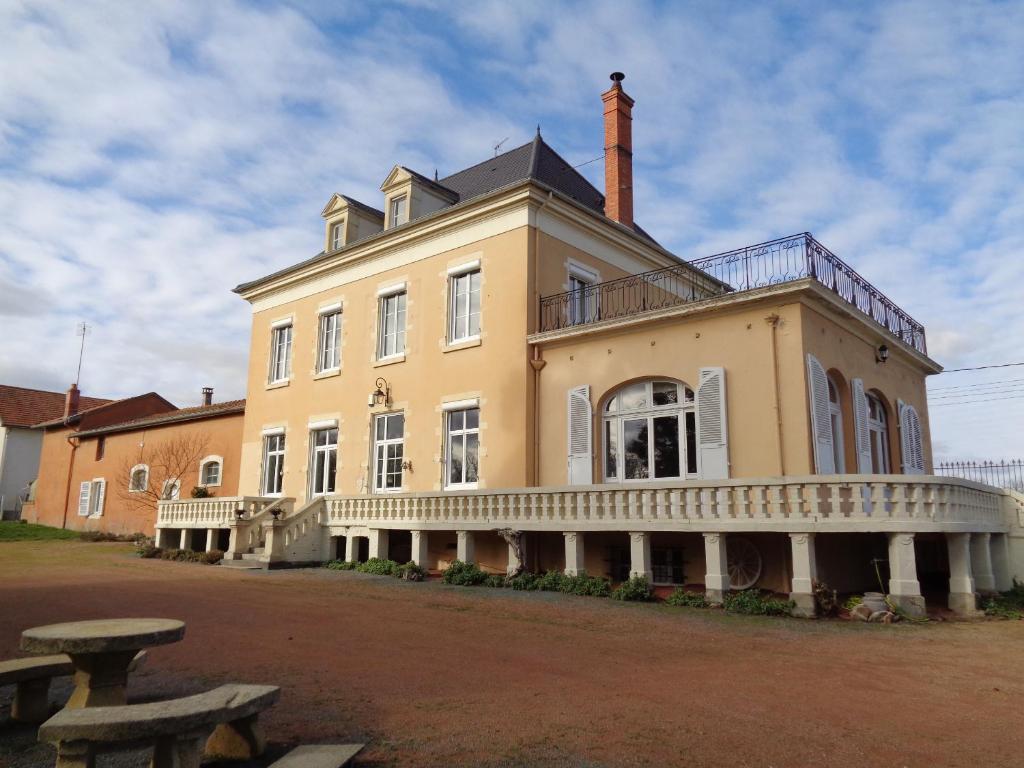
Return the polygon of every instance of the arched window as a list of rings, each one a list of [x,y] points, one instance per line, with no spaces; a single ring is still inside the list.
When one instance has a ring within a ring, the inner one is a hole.
[[[222,467],[223,459],[219,456],[208,456],[200,461],[199,484],[204,487],[211,486],[219,486],[222,481]]]
[[[835,472],[841,474],[846,473],[845,462],[845,445],[843,435],[843,426],[842,411],[839,393],[839,389],[833,376],[829,374],[828,379],[829,410],[832,433],[832,446]]]
[[[129,479],[129,492],[143,492],[148,489],[149,469],[147,465],[143,464],[138,464],[131,468]]]
[[[607,482],[678,478],[697,474],[696,420],[694,391],[686,385],[672,381],[658,380],[635,383],[621,388],[607,402],[603,412],[604,475]]]
[[[892,472],[890,459],[888,421],[885,407],[881,400],[876,394],[870,392],[866,394],[868,417],[867,417],[872,468],[872,473],[879,474],[887,474]]]
[[[164,481],[160,496],[161,500],[178,500],[180,497],[180,480],[176,478],[174,479],[169,479]]]

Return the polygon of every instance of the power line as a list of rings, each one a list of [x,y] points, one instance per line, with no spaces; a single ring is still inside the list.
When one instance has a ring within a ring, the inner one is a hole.
[[[929,392],[935,392],[951,390],[968,389],[981,387],[985,387],[998,384],[1007,384],[1019,382],[1024,382],[1024,378],[1018,378],[1020,379],[996,380],[971,384],[929,388]]]
[[[1024,366],[1024,362],[1014,362],[1016,363],[997,364],[972,367],[968,367],[953,369],[947,369],[939,373],[946,373],[970,371],[983,370],[987,369],[1013,367],[1018,366]]]
[[[975,390],[960,392],[951,392],[936,394],[929,393],[929,400],[945,400],[959,398],[971,398],[979,396],[1008,393],[1024,392],[1020,385],[1012,385],[1008,387],[994,387],[981,390]]]
[[[934,407],[950,406],[955,405],[972,405],[978,403],[992,402],[999,401],[1024,399],[1024,394],[1018,394],[1005,397],[999,397],[975,400],[957,401],[935,403]]]

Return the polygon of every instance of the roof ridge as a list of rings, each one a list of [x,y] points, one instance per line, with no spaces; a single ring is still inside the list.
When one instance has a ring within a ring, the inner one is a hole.
[[[24,391],[55,395],[62,397],[66,396],[67,391],[59,391],[47,390],[24,386],[0,383],[0,388],[16,389]],[[114,399],[89,395],[85,395],[80,393],[80,397],[85,398],[89,398],[95,400],[103,400],[111,403]]]
[[[492,157],[488,158],[473,165],[463,168],[440,179],[438,183],[443,184],[446,180],[463,174],[467,172],[485,165],[494,161],[495,159],[519,150],[533,143],[534,138],[523,144],[512,148]]]
[[[528,178],[537,178],[537,172],[539,159],[538,146],[543,143],[544,143],[539,130],[539,125],[538,130],[532,142],[528,174]]]

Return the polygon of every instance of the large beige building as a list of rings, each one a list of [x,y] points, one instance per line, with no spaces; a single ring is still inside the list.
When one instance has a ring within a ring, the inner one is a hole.
[[[716,599],[726,589],[758,586],[790,593],[802,613],[812,611],[811,582],[821,580],[842,591],[877,587],[873,561],[888,561],[887,590],[913,612],[933,590],[959,611],[973,608],[973,593],[1005,586],[1022,571],[1020,497],[970,482],[932,476],[925,378],[941,369],[927,354],[924,327],[807,233],[707,257],[683,259],[662,247],[633,220],[631,106],[618,75],[603,96],[606,144],[606,191],[598,191],[541,138],[447,177],[430,179],[400,165],[390,171],[373,206],[336,193],[324,207],[324,250],[312,258],[236,288],[254,313],[238,497],[162,503],[157,528],[165,542],[192,528],[231,528],[231,556],[272,563],[380,556],[442,569],[456,557],[499,572],[514,564],[498,529],[524,531],[527,565],[622,578],[638,573],[659,584],[700,584]]]

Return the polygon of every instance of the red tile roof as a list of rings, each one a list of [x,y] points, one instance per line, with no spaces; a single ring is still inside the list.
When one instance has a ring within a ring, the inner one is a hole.
[[[172,410],[167,412],[138,418],[89,430],[85,430],[78,433],[78,437],[87,437],[95,435],[126,431],[179,422],[196,420],[244,412],[246,400],[227,401],[206,406],[199,406]]]
[[[0,425],[12,427],[30,427],[44,421],[58,419],[63,417],[66,393],[60,392],[52,392],[0,384]],[[108,399],[81,396],[79,406],[80,411],[114,402]]]

